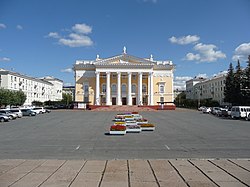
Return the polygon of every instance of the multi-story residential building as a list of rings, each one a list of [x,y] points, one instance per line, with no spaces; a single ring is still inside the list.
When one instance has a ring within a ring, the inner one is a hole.
[[[221,105],[226,105],[229,103],[224,103],[224,92],[225,88],[226,74],[221,74],[219,75],[218,75],[208,79],[199,79],[195,78],[190,80],[186,82],[186,98],[189,99],[210,99],[218,101],[220,104]],[[193,87],[192,85],[193,83]]]
[[[62,96],[62,89],[63,81],[62,81],[58,79],[41,79],[35,78],[15,72],[3,69],[0,69],[0,88],[2,88],[16,91],[21,90],[26,94],[27,98],[24,104],[25,105],[30,105],[34,101],[38,101],[42,102],[50,100],[52,101],[61,100]],[[60,87],[61,84],[61,89]]]
[[[108,58],[101,59],[98,54],[96,60],[77,60],[74,66],[75,76],[75,102],[85,102],[91,105],[158,105],[158,102],[166,102],[170,103],[174,101],[173,84],[173,71],[174,67],[171,61],[158,61],[154,60],[152,55],[148,59],[132,56],[126,53],[126,48],[124,48],[123,53],[119,55]]]

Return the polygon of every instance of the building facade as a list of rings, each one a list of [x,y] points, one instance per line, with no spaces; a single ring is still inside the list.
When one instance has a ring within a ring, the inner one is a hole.
[[[123,54],[103,59],[101,59],[98,54],[96,60],[77,60],[73,68],[75,72],[75,102],[85,102],[91,105],[157,105],[157,102],[173,102],[173,69],[174,67],[171,61],[155,61],[152,56],[148,59],[140,58],[126,54],[126,48],[124,48]]]
[[[226,78],[226,74],[220,74],[222,75],[215,76],[209,79],[197,78],[192,79],[186,82],[186,98],[189,99],[211,99],[219,102],[221,106],[222,105],[228,105],[228,103],[224,103],[224,94]],[[193,86],[190,85],[194,84],[193,85]]]
[[[38,101],[42,102],[50,100],[53,101],[61,100],[62,98],[62,89],[63,81],[50,77],[45,77],[40,79],[20,74],[16,72],[0,69],[0,88],[16,91],[20,90],[24,92],[27,97],[25,102],[24,105],[29,106],[27,105],[31,105],[33,101]]]

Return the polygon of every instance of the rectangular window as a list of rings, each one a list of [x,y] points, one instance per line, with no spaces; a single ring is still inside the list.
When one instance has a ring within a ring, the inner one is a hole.
[[[136,80],[136,75],[134,74],[132,74],[132,79],[135,80]]]
[[[112,79],[117,79],[117,74],[112,74]]]
[[[164,97],[160,97],[160,102],[164,102]]]

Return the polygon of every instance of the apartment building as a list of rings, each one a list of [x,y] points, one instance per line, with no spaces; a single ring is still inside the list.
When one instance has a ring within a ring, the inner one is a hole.
[[[224,103],[224,94],[226,78],[226,74],[220,74],[211,78],[203,79],[205,78],[199,78],[195,77],[195,78],[188,81],[186,81],[186,98],[189,99],[210,99],[218,101],[221,104],[219,105],[224,105],[227,103]]]
[[[30,105],[34,101],[38,101],[42,102],[50,100],[53,101],[61,100],[62,98],[62,89],[63,81],[60,80],[52,77],[36,78],[35,78],[15,72],[3,69],[0,69],[0,88],[2,88],[16,91],[21,90],[26,94],[27,98],[24,104],[25,106]]]

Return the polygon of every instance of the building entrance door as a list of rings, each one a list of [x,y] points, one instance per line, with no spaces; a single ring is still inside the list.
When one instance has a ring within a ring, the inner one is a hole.
[[[136,98],[132,98],[132,105],[136,105]]]
[[[122,105],[127,105],[126,99],[127,101],[126,97],[122,97]]]
[[[116,105],[116,97],[112,97],[112,105]]]

